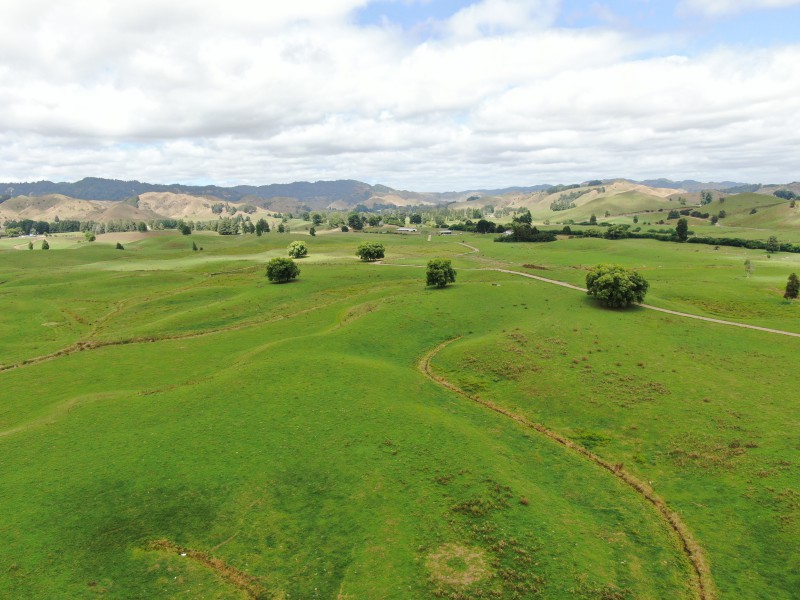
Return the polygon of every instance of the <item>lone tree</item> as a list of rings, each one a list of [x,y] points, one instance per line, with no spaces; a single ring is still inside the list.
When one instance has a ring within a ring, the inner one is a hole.
[[[586,276],[587,293],[595,297],[603,304],[611,308],[623,308],[633,303],[639,303],[643,301],[649,287],[648,282],[637,272],[619,265],[601,264],[592,269]]]
[[[115,248],[115,249],[120,250],[124,250],[124,249],[123,245],[119,242],[117,242]]]
[[[770,236],[766,244],[766,251],[769,253],[776,253],[780,251],[780,242],[776,236]]]
[[[676,225],[676,231],[677,237],[679,241],[684,242],[688,239],[688,222],[686,218],[680,218]]]
[[[426,280],[426,285],[441,288],[446,287],[448,283],[455,282],[456,271],[452,268],[451,259],[432,259],[427,263]]]
[[[789,277],[787,283],[785,291],[784,298],[788,300],[793,300],[797,299],[800,292],[800,280],[796,274],[792,273]]]
[[[43,240],[41,245],[41,249],[44,250],[49,250],[50,248],[49,244],[47,240]]]
[[[300,270],[298,266],[289,258],[284,258],[278,257],[270,260],[267,264],[266,275],[269,281],[277,283],[285,283],[299,276]]]
[[[192,232],[191,227],[187,224],[182,224],[179,229],[182,235],[190,235]]]
[[[356,254],[362,261],[372,262],[384,258],[385,252],[384,245],[378,242],[362,242],[357,249]]]
[[[288,253],[290,257],[295,258],[301,258],[307,256],[308,250],[305,242],[301,241],[294,241],[289,244],[288,249]]]

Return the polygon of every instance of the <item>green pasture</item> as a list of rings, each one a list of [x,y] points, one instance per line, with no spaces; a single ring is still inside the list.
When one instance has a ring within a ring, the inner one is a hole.
[[[593,213],[599,220],[603,220],[606,212],[615,215],[646,211],[656,211],[660,209],[668,210],[674,206],[679,206],[677,201],[671,202],[666,199],[634,191],[630,191],[619,194],[598,197],[582,202],[583,198],[579,198],[575,201],[576,207],[567,210],[554,212],[549,210],[545,211],[532,212],[534,217],[562,221],[569,219],[577,221],[589,220]]]
[[[675,535],[651,504],[614,475],[537,432],[428,379],[418,366],[420,359],[446,341],[453,341],[434,356],[431,367],[466,392],[491,401],[569,438],[647,482],[677,512],[707,556],[720,598],[792,598],[800,586],[798,400],[792,384],[799,339],[690,320],[645,310],[605,311],[580,292],[492,270],[496,267],[582,285],[587,268],[599,262],[618,262],[641,270],[652,286],[646,302],[666,308],[799,332],[800,305],[783,302],[782,291],[790,271],[800,271],[800,256],[640,240],[565,239],[546,244],[506,244],[478,235],[431,236],[331,232],[313,238],[298,232],[262,236],[152,235],[116,251],[111,244],[52,245],[49,252],[0,248],[0,598],[693,598],[693,570]],[[309,245],[299,279],[285,285],[268,284],[264,264],[282,254],[296,233]],[[424,264],[432,257],[450,258],[458,272],[456,283],[440,291],[424,288]],[[364,264],[354,258],[361,240],[380,241],[387,246],[384,264]],[[750,258],[755,274],[745,277],[743,261]],[[187,555],[153,544],[163,539]]]
[[[642,271],[651,286],[645,302],[661,307],[709,317],[734,320],[756,325],[800,331],[797,306],[786,303],[783,298],[786,281],[791,272],[800,272],[800,255],[788,253],[767,254],[763,251],[720,246],[716,251],[713,246],[630,239],[616,241],[593,238],[566,239],[544,244],[495,243],[492,236],[471,236],[468,243],[481,249],[481,254],[465,256],[461,260],[479,261],[487,266],[501,266],[579,285],[584,285],[586,271],[594,265],[604,262],[618,263]],[[749,278],[744,269],[744,260],[751,260],[753,272]]]
[[[765,240],[774,235],[784,242],[800,243],[800,202],[792,209],[790,202],[770,195],[755,193],[742,193],[715,199],[709,204],[701,206],[682,206],[675,198],[663,199],[633,191],[617,195],[597,198],[581,204],[580,198],[575,202],[579,205],[572,209],[555,212],[543,209],[532,213],[537,222],[547,220],[552,224],[560,224],[568,220],[587,221],[593,213],[598,220],[616,224],[626,224],[643,230],[675,227],[677,219],[667,219],[670,210],[688,209],[716,215],[723,211],[726,215],[714,226],[709,220],[686,216],[690,229],[701,236]],[[662,220],[666,221],[662,226],[656,223]]]
[[[794,432],[800,424],[794,370],[799,340],[784,340],[758,332],[732,331],[719,325],[692,322],[640,309],[629,313],[601,312],[587,300],[576,299],[569,291],[553,290],[534,320],[515,320],[516,326],[450,345],[434,366],[460,387],[555,429],[613,463],[622,463],[664,495],[701,540],[708,553],[722,598],[794,598],[800,586],[798,571],[788,566],[800,562],[800,504],[798,446]],[[507,283],[505,311],[529,299],[529,285],[517,281]]]

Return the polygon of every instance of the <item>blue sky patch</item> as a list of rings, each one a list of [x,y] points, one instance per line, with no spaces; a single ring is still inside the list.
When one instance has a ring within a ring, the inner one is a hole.
[[[622,30],[642,35],[676,35],[674,52],[691,53],[720,45],[758,46],[763,47],[795,43],[800,39],[800,6],[766,9],[750,9],[737,14],[712,17],[698,14],[686,14],[678,9],[678,3],[646,0],[606,0],[602,2],[587,2],[583,0],[562,0],[560,13],[553,26],[563,28],[598,28]],[[388,23],[419,34],[436,35],[426,25],[433,21],[445,20],[464,8],[475,3],[468,0],[378,0],[353,13],[358,25],[380,25]]]

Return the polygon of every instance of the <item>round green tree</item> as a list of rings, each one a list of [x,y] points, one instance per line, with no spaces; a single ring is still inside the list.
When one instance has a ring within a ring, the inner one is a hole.
[[[285,283],[299,276],[300,270],[298,266],[289,258],[283,258],[279,257],[271,259],[267,264],[266,275],[269,281],[277,283]]]
[[[766,248],[765,248],[768,253],[776,253],[780,251],[780,242],[776,236],[770,236],[766,244]]]
[[[426,280],[426,286],[435,286],[439,288],[444,288],[448,283],[455,282],[456,271],[452,268],[451,259],[432,259],[427,263]]]
[[[587,293],[596,298],[603,304],[612,308],[623,308],[633,303],[639,303],[643,301],[649,287],[648,282],[637,272],[619,265],[601,264],[592,269],[586,276]]]
[[[385,252],[384,245],[378,242],[362,242],[357,249],[356,254],[362,261],[372,262],[384,258]]]
[[[295,258],[301,258],[307,256],[308,250],[305,242],[301,241],[294,241],[289,244],[288,249],[288,253],[290,257]]]
[[[47,240],[43,240],[41,245],[41,249],[44,250],[49,250],[50,247],[48,242]]]

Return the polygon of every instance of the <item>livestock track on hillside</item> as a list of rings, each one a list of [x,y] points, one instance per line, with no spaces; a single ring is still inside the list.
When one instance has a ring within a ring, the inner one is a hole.
[[[510,419],[526,428],[531,429],[566,448],[585,459],[609,472],[636,492],[655,508],[660,517],[674,533],[694,572],[691,585],[696,597],[702,600],[713,600],[716,596],[711,572],[704,552],[678,514],[670,509],[664,500],[647,484],[626,471],[621,464],[613,464],[601,458],[580,445],[539,423],[534,422],[479,396],[468,393],[446,379],[434,373],[430,363],[437,354],[460,337],[456,337],[441,343],[422,357],[418,364],[419,370],[431,381],[461,396]]]

